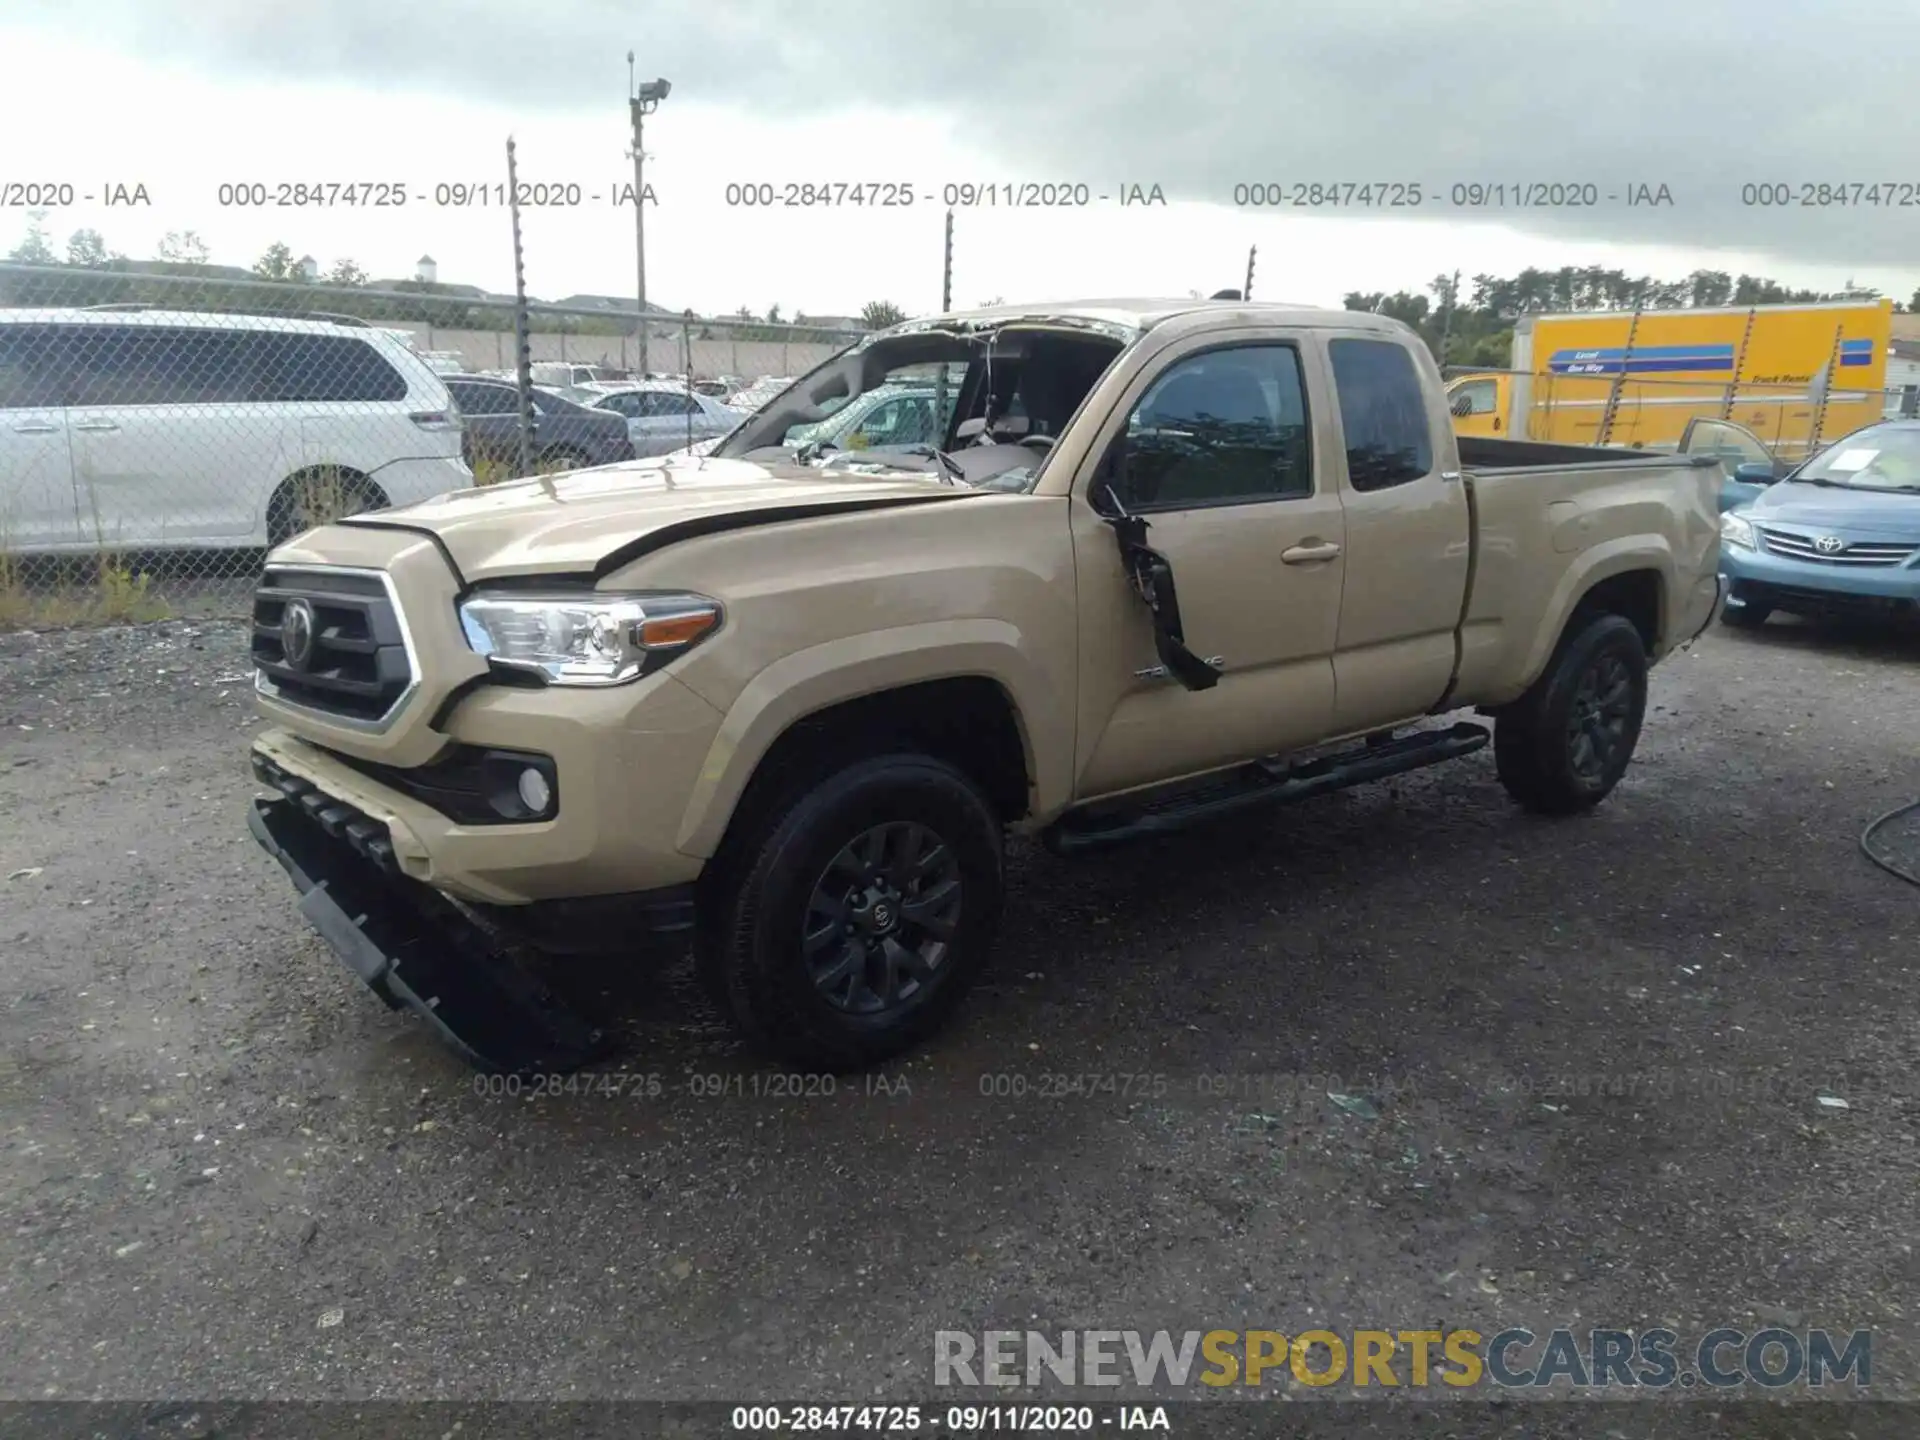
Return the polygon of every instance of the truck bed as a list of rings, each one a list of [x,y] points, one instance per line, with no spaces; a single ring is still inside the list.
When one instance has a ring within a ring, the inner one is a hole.
[[[1461,436],[1457,442],[1461,464],[1466,470],[1483,471],[1544,467],[1587,467],[1616,464],[1622,461],[1675,460],[1679,458],[1668,452],[1622,447],[1583,446],[1540,441]]]
[[[1653,451],[1461,437],[1459,451],[1472,518],[1473,556],[1469,591],[1461,624],[1458,696],[1475,704],[1502,704],[1544,666],[1554,634],[1542,631],[1537,617],[1559,614],[1597,578],[1634,571],[1654,571],[1673,596],[1673,613],[1659,615],[1654,657],[1692,635],[1680,633],[1703,605],[1710,615],[1713,596],[1680,577],[1712,576],[1718,544],[1718,459]]]

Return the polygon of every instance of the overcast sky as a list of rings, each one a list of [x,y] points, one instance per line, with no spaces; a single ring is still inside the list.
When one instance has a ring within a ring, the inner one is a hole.
[[[633,214],[611,202],[626,182],[626,51],[674,90],[647,128],[649,300],[678,307],[847,313],[883,297],[921,314],[939,303],[942,192],[946,183],[1083,182],[1094,196],[1160,185],[1169,206],[959,211],[954,303],[1114,293],[1186,294],[1240,284],[1249,245],[1259,245],[1256,296],[1333,304],[1348,290],[1422,289],[1435,274],[1596,263],[1672,279],[1705,266],[1831,289],[1856,280],[1906,299],[1920,282],[1920,113],[1897,84],[1920,39],[1920,0],[1841,8],[1699,0],[1661,7],[1623,0],[1386,4],[973,0],[966,6],[882,0],[565,0],[404,5],[391,0],[10,0],[0,24],[0,182],[72,182],[77,202],[46,217],[57,245],[81,225],[101,229],[112,249],[147,257],[166,230],[197,229],[221,262],[249,264],[276,239],[327,264],[345,255],[378,277],[405,276],[430,251],[444,280],[512,288],[509,224],[500,209],[435,205],[438,184],[502,180],[504,137],[517,137],[523,180],[580,185],[581,205],[529,212],[524,229],[532,293],[633,292]],[[398,210],[248,209],[220,204],[222,182],[401,182],[410,200]],[[907,182],[916,203],[888,210],[730,208],[729,182]],[[1236,184],[1417,183],[1418,209],[1343,211],[1235,207]],[[1882,206],[1743,205],[1743,185],[1881,184]],[[1598,206],[1515,209],[1516,182],[1593,186]],[[116,182],[145,184],[152,206],[122,210],[78,198]],[[1455,184],[1509,187],[1507,206],[1452,204]],[[18,243],[27,214],[0,208],[0,253]],[[1629,206],[1639,185],[1668,188],[1671,205]]]

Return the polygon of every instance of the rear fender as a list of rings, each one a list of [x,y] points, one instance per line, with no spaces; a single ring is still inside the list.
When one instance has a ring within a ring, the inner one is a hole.
[[[1659,535],[1633,535],[1602,542],[1577,555],[1556,586],[1511,683],[1489,702],[1504,703],[1522,696],[1545,671],[1582,600],[1600,583],[1618,575],[1650,569],[1658,575],[1660,595],[1660,651],[1667,647],[1679,572],[1671,546]]]

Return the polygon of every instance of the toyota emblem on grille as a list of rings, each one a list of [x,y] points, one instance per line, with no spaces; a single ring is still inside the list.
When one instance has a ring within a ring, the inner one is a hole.
[[[1845,547],[1845,543],[1841,537],[1829,535],[1820,537],[1814,542],[1816,551],[1825,555],[1832,555],[1840,553]]]
[[[306,599],[294,599],[286,608],[280,627],[280,635],[285,662],[294,670],[305,670],[312,660],[315,618],[311,604]]]

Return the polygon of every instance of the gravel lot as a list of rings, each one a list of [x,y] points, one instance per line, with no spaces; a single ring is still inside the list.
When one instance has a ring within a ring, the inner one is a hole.
[[[991,980],[937,1045],[877,1080],[799,1096],[735,1050],[672,958],[592,979],[633,1041],[619,1095],[489,1096],[413,1022],[382,1009],[298,922],[285,878],[244,833],[250,700],[240,625],[178,621],[147,628],[0,639],[0,1394],[6,1397],[926,1399],[936,1329],[1451,1327],[1871,1327],[1875,1394],[1915,1398],[1920,1002],[1913,987],[1920,894],[1869,865],[1855,846],[1863,822],[1920,792],[1920,645],[1778,622],[1757,637],[1720,630],[1659,669],[1641,757],[1608,806],[1571,823],[1527,819],[1506,803],[1487,757],[1090,860],[1016,854],[1007,941]],[[1078,1095],[1050,1076],[1114,1077]],[[1891,838],[1916,863],[1920,823]]]

